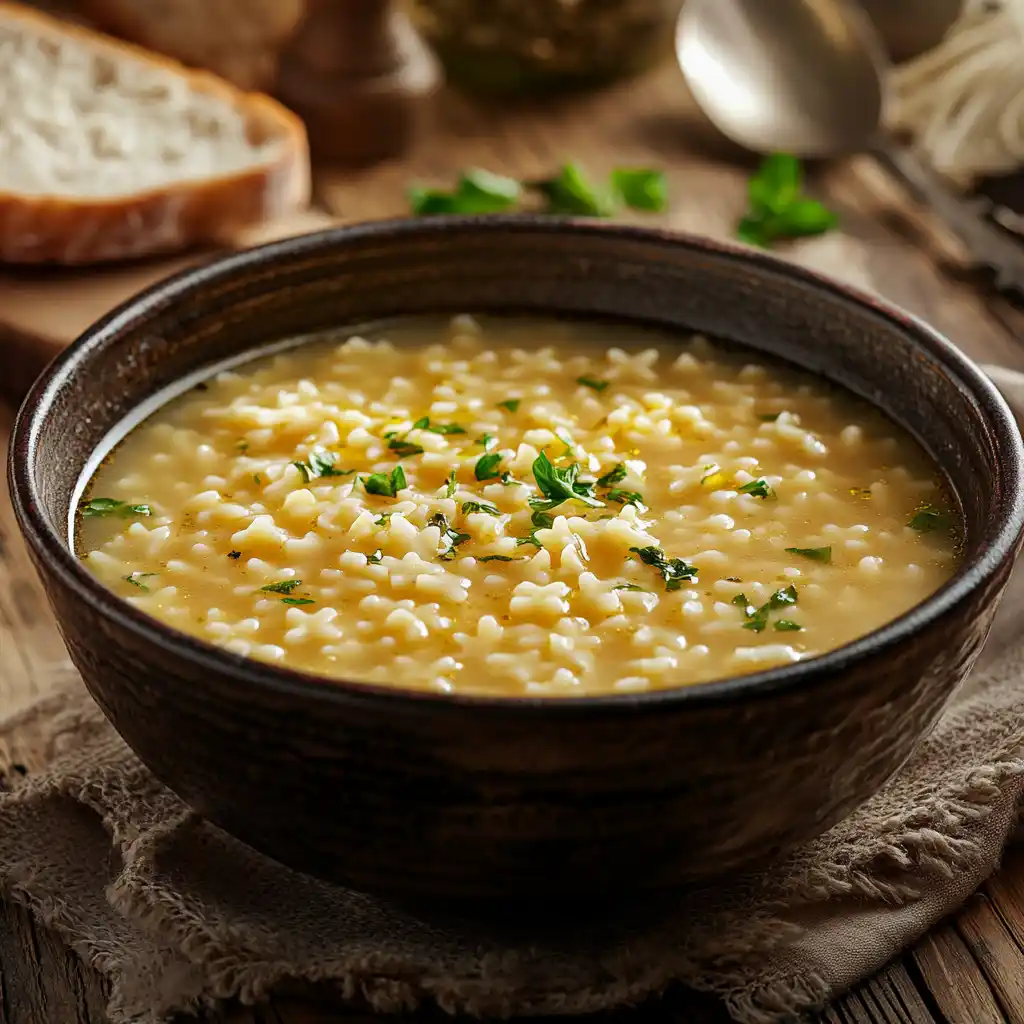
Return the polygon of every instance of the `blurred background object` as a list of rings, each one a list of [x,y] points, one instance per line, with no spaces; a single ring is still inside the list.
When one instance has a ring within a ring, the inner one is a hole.
[[[1024,0],[964,0],[962,14],[939,46],[896,70],[891,82],[893,92],[890,119],[893,126],[908,132],[935,169],[966,186],[983,176],[1010,173],[1024,165]]]
[[[683,0],[469,0],[410,0],[414,22],[439,55],[452,82],[470,91],[506,97],[603,83],[641,71],[670,54],[674,25]]]
[[[892,61],[898,63],[915,57],[937,45],[958,17],[965,0],[856,0],[871,20],[884,44]]]

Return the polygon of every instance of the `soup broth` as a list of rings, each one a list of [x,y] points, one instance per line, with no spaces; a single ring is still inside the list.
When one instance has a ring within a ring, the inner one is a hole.
[[[680,687],[799,661],[838,647],[885,624],[929,596],[953,574],[957,532],[934,468],[913,440],[867,404],[825,382],[754,355],[623,324],[465,318],[408,322],[381,334],[316,341],[219,373],[162,408],[128,434],[91,479],[77,521],[77,547],[87,567],[122,598],[168,625],[242,655],[325,676],[431,691],[516,696],[596,695]]]

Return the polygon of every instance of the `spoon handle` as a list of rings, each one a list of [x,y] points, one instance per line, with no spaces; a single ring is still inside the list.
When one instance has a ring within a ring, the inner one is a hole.
[[[1015,292],[1020,297],[1024,297],[1024,244],[1009,231],[988,218],[991,202],[983,198],[965,198],[957,194],[942,177],[909,148],[884,140],[873,147],[869,152],[912,196],[935,213],[962,244],[973,263],[995,271],[997,289]]]

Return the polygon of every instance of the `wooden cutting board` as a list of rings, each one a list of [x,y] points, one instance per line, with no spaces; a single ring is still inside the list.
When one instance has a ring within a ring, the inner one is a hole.
[[[139,291],[176,272],[208,260],[223,253],[336,225],[340,222],[323,211],[311,209],[262,226],[243,230],[224,240],[224,246],[216,250],[196,251],[187,255],[90,268],[5,268],[0,271],[0,395],[10,400],[18,400],[45,365],[96,320]]]

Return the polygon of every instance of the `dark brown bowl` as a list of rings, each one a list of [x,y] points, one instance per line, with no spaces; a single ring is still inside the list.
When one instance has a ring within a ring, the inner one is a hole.
[[[980,650],[1019,545],[1024,511],[1021,438],[1004,402],[980,371],[937,333],[893,307],[770,257],[702,239],[630,228],[526,218],[478,218],[385,223],[342,229],[268,245],[177,276],[141,295],[94,326],[45,372],[26,400],[15,429],[9,472],[17,514],[73,658],[99,705],[143,761],[183,799],[233,834],[292,866],[358,887],[414,897],[547,898],[664,888],[753,864],[824,830],[880,786],[934,722]],[[77,560],[67,544],[69,505],[85,463],[106,433],[147,396],[196,369],[282,337],[406,314],[481,310],[608,316],[707,333],[787,359],[862,394],[915,434],[944,470],[964,513],[966,543],[961,569],[937,594],[891,624],[821,658],[740,678],[650,694],[562,700],[460,698],[324,680],[234,656],[149,618],[110,593]]]

